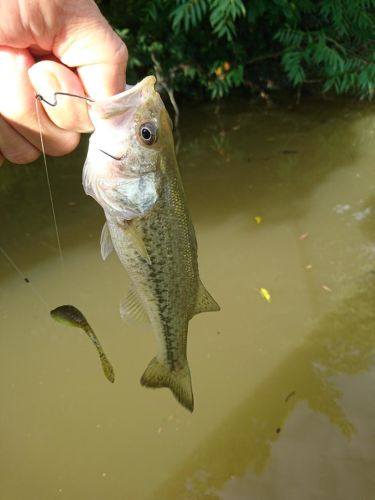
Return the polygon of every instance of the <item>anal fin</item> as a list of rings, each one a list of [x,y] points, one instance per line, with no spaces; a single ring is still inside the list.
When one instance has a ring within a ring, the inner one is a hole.
[[[193,315],[195,315],[204,312],[219,311],[220,307],[210,294],[206,289],[201,281],[199,279],[199,285],[197,295],[197,299]]]
[[[147,322],[145,321],[150,321],[137,292],[132,284],[126,297],[120,304],[120,315],[123,320],[132,319]]]

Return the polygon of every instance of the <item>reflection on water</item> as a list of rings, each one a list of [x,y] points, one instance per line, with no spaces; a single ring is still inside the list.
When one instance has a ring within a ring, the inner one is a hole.
[[[325,316],[302,345],[291,353],[269,375],[203,442],[186,461],[175,477],[170,479],[154,498],[211,499],[249,498],[248,493],[256,491],[259,498],[269,498],[270,488],[260,482],[265,489],[260,489],[256,477],[250,474],[245,482],[248,489],[242,491],[242,496],[235,496],[236,480],[240,485],[246,471],[252,471],[257,475],[262,474],[271,459],[272,447],[284,431],[289,416],[304,404],[303,409],[306,415],[306,407],[320,414],[339,429],[345,438],[351,438],[358,430],[343,409],[341,400],[346,388],[337,383],[339,375],[354,375],[370,369],[374,363],[375,345],[375,319],[374,315],[375,291],[375,277],[366,275],[360,288],[356,293],[340,303],[335,311]],[[317,441],[315,450],[307,448],[309,452],[316,453],[321,448],[329,454],[324,429],[316,435],[316,423],[306,426],[302,439],[308,439],[312,433]],[[272,498],[285,498],[291,485],[275,471],[275,477],[268,477],[273,494]],[[354,477],[344,478],[335,476],[327,486],[326,497],[343,498],[336,493],[343,491],[342,482],[350,484]],[[362,471],[361,482],[366,479],[374,487],[373,468],[375,460],[373,446],[369,458],[371,467]],[[344,454],[335,452],[335,460],[340,461],[350,459],[351,449]],[[314,489],[314,482],[319,482],[320,473],[327,465],[315,468],[317,473],[309,486]],[[287,435],[284,446],[294,440],[294,430],[287,426]],[[299,461],[306,452],[302,446],[297,460],[291,456],[283,456],[282,460]],[[302,482],[296,498],[300,498],[306,491],[306,483]],[[370,396],[375,375],[367,381]],[[375,406],[366,398],[373,416]],[[311,470],[302,471],[303,476],[311,476]],[[312,462],[319,460],[319,453]],[[335,484],[334,480],[340,480],[341,484]],[[375,430],[372,425],[372,436]]]
[[[122,500],[126,498],[163,500],[211,498],[217,500],[370,498],[374,491],[375,440],[374,367],[375,339],[375,178],[374,107],[345,102],[307,102],[299,108],[263,108],[247,102],[234,102],[222,108],[207,107],[185,111],[180,156],[183,178],[197,231],[202,278],[222,306],[222,313],[200,316],[191,321],[188,346],[197,408],[192,416],[179,407],[167,391],[150,391],[139,386],[139,378],[156,347],[148,326],[120,322],[117,306],[127,287],[127,278],[116,258],[101,262],[98,242],[103,218],[100,207],[82,193],[80,177],[86,145],[68,158],[50,160],[50,173],[64,253],[63,267],[59,262],[42,166],[2,168],[0,174],[1,243],[43,298],[38,300],[5,259],[0,260],[0,362],[1,424],[0,499]],[[81,336],[52,322],[48,309],[67,302],[81,308],[97,333],[117,372],[114,386],[104,381],[92,346]],[[270,304],[258,292],[263,286],[272,294]]]

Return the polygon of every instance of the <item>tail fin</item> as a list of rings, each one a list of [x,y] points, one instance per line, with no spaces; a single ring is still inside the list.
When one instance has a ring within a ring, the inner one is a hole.
[[[141,378],[141,384],[144,386],[153,388],[168,387],[172,392],[177,400],[187,409],[192,412],[194,407],[194,404],[191,379],[189,367],[187,361],[186,362],[185,366],[178,370],[173,371],[166,365],[158,361],[156,357],[152,359]]]

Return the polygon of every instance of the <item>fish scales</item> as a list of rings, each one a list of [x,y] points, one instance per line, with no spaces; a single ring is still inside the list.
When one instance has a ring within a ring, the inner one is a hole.
[[[204,287],[199,278],[195,231],[189,213],[174,151],[173,137],[170,119],[159,95],[154,89],[155,77],[147,77],[133,88],[118,95],[94,103],[90,114],[96,130],[90,140],[88,155],[84,169],[83,181],[86,193],[94,197],[103,208],[107,221],[102,233],[101,248],[103,258],[107,258],[113,247],[129,275],[132,285],[127,299],[121,306],[122,316],[138,317],[144,314],[150,322],[157,337],[159,346],[158,354],[149,364],[141,378],[141,384],[150,387],[169,387],[179,402],[192,412],[194,404],[190,372],[186,356],[188,325],[190,319],[199,312],[220,310],[218,305]]]

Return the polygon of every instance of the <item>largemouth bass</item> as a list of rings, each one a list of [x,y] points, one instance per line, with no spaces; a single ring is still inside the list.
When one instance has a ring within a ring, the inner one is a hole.
[[[113,383],[115,380],[115,374],[112,366],[104,352],[99,340],[92,329],[83,313],[74,306],[72,305],[62,305],[50,311],[51,317],[57,321],[73,327],[81,328],[88,336],[93,343],[98,353],[104,374],[109,381]]]
[[[205,288],[199,278],[195,232],[189,213],[175,155],[171,121],[159,95],[155,90],[155,78],[151,75],[123,93],[90,104],[90,114],[95,130],[90,139],[88,154],[84,167],[83,183],[86,193],[92,196],[104,209],[106,221],[101,238],[101,252],[104,260],[114,248],[132,283],[127,299],[121,305],[121,316],[126,317],[144,317],[149,320],[158,339],[159,349],[156,357],[152,359],[141,378],[141,384],[148,387],[168,387],[183,406],[192,411],[194,406],[191,378],[187,357],[187,336],[189,320],[196,314],[206,311],[216,311],[221,309]]]

